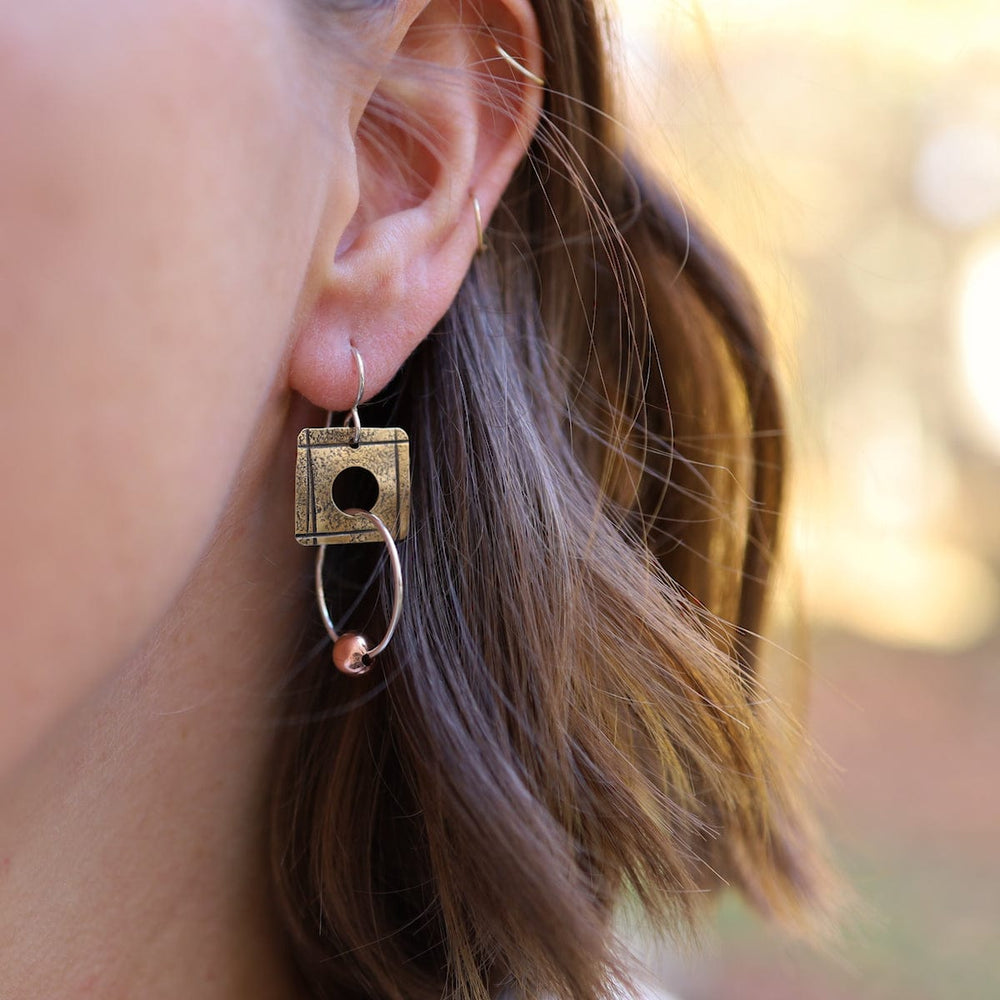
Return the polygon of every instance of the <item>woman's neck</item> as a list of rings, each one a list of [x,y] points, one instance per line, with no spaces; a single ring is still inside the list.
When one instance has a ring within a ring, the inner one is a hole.
[[[245,477],[215,538],[181,596],[141,651],[70,717],[0,793],[0,997],[64,997],[262,998],[295,996],[294,983],[268,894],[266,821],[269,763],[281,676],[293,658],[306,599],[303,556],[290,541],[290,468],[284,481],[261,465],[261,475]]]

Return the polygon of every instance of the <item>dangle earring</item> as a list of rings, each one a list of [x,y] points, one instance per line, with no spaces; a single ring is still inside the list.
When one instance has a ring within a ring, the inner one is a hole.
[[[298,437],[295,489],[295,538],[300,544],[318,546],[315,568],[316,598],[321,617],[333,644],[333,663],[345,674],[364,674],[374,659],[387,647],[398,623],[402,607],[403,582],[399,556],[393,539],[405,538],[409,525],[410,478],[408,437],[401,428],[363,428],[358,411],[365,392],[364,362],[358,349],[351,347],[358,374],[357,397],[342,426],[332,426],[332,412],[324,428],[303,428]],[[327,545],[382,540],[387,548],[393,580],[394,598],[385,636],[374,648],[363,635],[353,632],[337,633],[329,611],[322,576]],[[374,499],[367,509],[357,506],[339,507],[338,500],[352,485],[357,492],[374,487]]]

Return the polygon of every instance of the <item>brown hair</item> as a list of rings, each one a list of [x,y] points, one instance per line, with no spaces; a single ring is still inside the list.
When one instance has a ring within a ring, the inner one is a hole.
[[[692,925],[712,886],[734,883],[759,907],[792,924],[816,898],[819,871],[795,787],[795,763],[785,758],[757,676],[758,638],[776,543],[785,463],[781,408],[762,322],[744,282],[717,246],[623,154],[623,137],[611,117],[602,33],[593,0],[535,0],[547,59],[547,105],[538,135],[493,220],[489,252],[476,260],[449,314],[414,354],[365,422],[404,426],[413,442],[413,531],[402,547],[407,599],[401,628],[373,674],[351,682],[332,673],[327,652],[306,662],[291,684],[273,797],[273,859],[277,892],[300,966],[316,997],[405,999],[486,998],[508,986],[525,995],[593,1000],[627,974],[610,917],[626,893],[675,934]],[[351,596],[377,620],[387,603],[370,581],[374,547],[360,547],[336,570],[342,608]]]

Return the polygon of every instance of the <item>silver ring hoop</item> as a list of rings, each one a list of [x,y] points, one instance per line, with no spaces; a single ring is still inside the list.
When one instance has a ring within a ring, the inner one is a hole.
[[[332,620],[326,598],[323,577],[323,570],[327,545],[319,545],[315,567],[315,584],[318,606],[324,626],[334,645],[334,662],[340,671],[351,674],[359,674],[367,672],[373,660],[386,649],[397,627],[402,612],[403,588],[402,570],[397,548],[390,532],[382,520],[370,511],[358,508],[349,508],[343,513],[367,519],[380,534],[387,548],[393,584],[393,603],[385,635],[376,646],[369,648],[367,638],[356,633],[338,633]]]

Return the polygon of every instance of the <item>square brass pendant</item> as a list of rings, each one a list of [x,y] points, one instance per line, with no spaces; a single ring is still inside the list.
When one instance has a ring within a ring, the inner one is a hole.
[[[410,492],[409,447],[407,434],[399,428],[361,428],[359,445],[352,446],[356,430],[352,427],[303,428],[298,437],[295,488],[295,538],[300,544],[310,545],[381,541],[378,531],[365,519],[344,513],[333,501],[333,484],[340,473],[348,469],[363,468],[373,474],[378,485],[378,498],[370,510],[379,517],[396,539],[404,538],[408,532]]]

